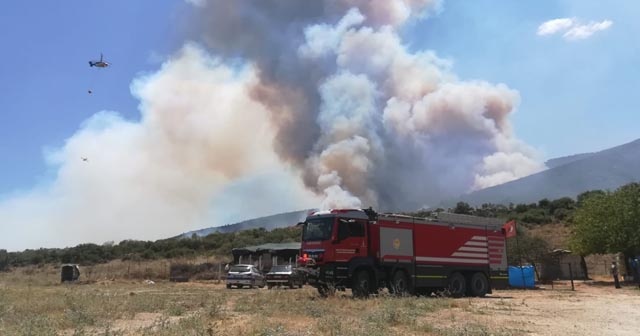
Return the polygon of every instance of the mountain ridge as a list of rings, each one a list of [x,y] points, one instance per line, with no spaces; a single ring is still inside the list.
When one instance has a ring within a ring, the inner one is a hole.
[[[562,158],[556,163],[565,161],[565,163],[535,174],[496,186],[480,190],[461,196],[459,200],[475,205],[479,205],[483,203],[525,203],[536,202],[541,199],[546,198],[574,197],[583,192],[596,189],[613,190],[625,184],[640,181],[640,138],[628,143],[593,153],[579,154]]]
[[[290,227],[305,219],[308,213],[315,209],[309,209],[305,210],[293,211],[255,218],[234,223],[225,225],[206,228],[186,232],[176,237],[181,238],[191,238],[194,234],[197,236],[206,236],[213,233],[226,233],[258,228],[264,228],[267,230],[272,230],[276,228]]]

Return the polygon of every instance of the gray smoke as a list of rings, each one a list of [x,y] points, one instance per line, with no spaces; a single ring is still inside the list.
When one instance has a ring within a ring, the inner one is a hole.
[[[140,120],[124,120],[117,112],[102,111],[91,117],[60,147],[47,154],[48,168],[56,173],[53,181],[0,198],[0,246],[11,249],[127,239],[157,239],[200,228],[297,209],[372,206],[384,210],[414,209],[468,191],[502,183],[542,169],[532,150],[513,135],[508,116],[518,107],[519,93],[503,85],[457,79],[449,61],[439,58],[433,51],[409,52],[398,30],[408,22],[425,18],[441,9],[439,0],[233,0],[192,0],[198,13],[191,28],[191,40],[155,73],[134,79],[131,92],[140,102]]]
[[[276,134],[274,148],[280,157],[302,169],[305,185],[324,197],[323,207],[372,205],[387,209],[410,209],[466,192],[498,184],[539,171],[544,168],[535,158],[535,152],[513,136],[508,117],[518,106],[519,94],[503,85],[494,85],[481,81],[461,81],[452,73],[450,62],[439,58],[433,51],[409,53],[397,30],[408,21],[424,18],[441,7],[440,1],[422,0],[331,0],[306,2],[277,0],[259,1],[211,1],[202,2],[195,31],[211,52],[226,58],[256,64],[260,82],[252,89],[252,95],[269,110]]]

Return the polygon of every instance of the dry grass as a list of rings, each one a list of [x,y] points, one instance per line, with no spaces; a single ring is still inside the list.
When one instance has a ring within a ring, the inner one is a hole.
[[[114,281],[67,285],[55,284],[35,284],[33,279],[20,283],[6,281],[16,276],[0,276],[2,287],[0,294],[0,334],[5,335],[224,335],[299,335],[401,335],[422,334],[449,335],[449,328],[437,329],[424,317],[435,312],[459,307],[459,301],[443,298],[420,298],[414,297],[398,298],[383,296],[367,300],[353,300],[348,292],[323,300],[310,288],[299,290],[228,290],[221,285],[202,283],[175,284],[166,282],[149,285],[140,282]]]
[[[550,248],[553,249],[559,248],[564,249],[568,248],[569,244],[569,238],[571,234],[570,228],[567,224],[563,223],[550,223],[543,225],[535,226],[530,229],[530,234],[535,237],[538,237],[545,240],[549,245]]]
[[[383,295],[366,300],[353,300],[349,292],[340,292],[333,297],[322,300],[310,286],[300,290],[227,290],[223,285],[210,282],[188,283],[170,283],[162,280],[151,286],[139,280],[99,280],[69,285],[59,284],[57,274],[47,267],[39,269],[23,269],[10,273],[0,274],[0,335],[205,335],[373,335],[490,335],[505,336],[530,334],[553,335],[564,331],[566,325],[559,329],[553,329],[554,320],[563,314],[562,306],[568,306],[574,312],[584,305],[590,307],[584,300],[604,299],[601,295],[582,294],[578,292],[538,291],[513,291],[491,299],[460,299],[411,297],[397,298]],[[629,288],[626,295],[634,295],[628,305],[637,305],[639,296]],[[610,304],[615,301],[610,293],[603,297]],[[585,321],[599,321],[591,315],[586,315]],[[525,323],[540,318],[536,325]],[[626,310],[628,306],[619,306],[620,311]],[[557,321],[567,324],[566,317]],[[602,316],[609,318],[606,309]]]

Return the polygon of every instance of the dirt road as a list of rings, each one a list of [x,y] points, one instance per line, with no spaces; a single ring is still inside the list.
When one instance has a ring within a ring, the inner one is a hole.
[[[455,322],[476,323],[493,330],[504,328],[527,335],[599,335],[640,335],[640,291],[635,287],[626,287],[616,290],[613,285],[599,286],[576,283],[576,291],[570,291],[570,285],[566,284],[559,289],[500,291],[486,299],[470,299],[468,308],[455,311],[439,311],[439,320],[450,320],[453,313]]]

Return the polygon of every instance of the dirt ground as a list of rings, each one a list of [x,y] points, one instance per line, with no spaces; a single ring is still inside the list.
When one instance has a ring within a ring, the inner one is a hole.
[[[609,283],[590,284],[575,282],[575,291],[571,291],[569,283],[557,283],[552,291],[550,284],[539,290],[521,290],[499,291],[484,299],[470,299],[472,309],[455,312],[457,321],[462,319],[475,321],[490,328],[505,327],[522,332],[526,335],[640,335],[640,290],[631,286],[616,289]],[[439,315],[446,318],[449,312],[441,311]]]
[[[354,300],[348,291],[327,299],[320,298],[313,288],[268,290],[264,289],[227,289],[221,284],[203,282],[178,284],[165,282],[151,284],[140,281],[105,281],[67,285],[14,280],[0,275],[0,335],[276,335],[439,335],[443,336],[462,335],[640,335],[640,290],[630,285],[617,290],[608,282],[576,282],[576,290],[572,292],[569,283],[555,283],[553,290],[549,284],[535,290],[511,290],[497,291],[485,298],[464,298],[460,299],[425,297],[400,298],[383,295],[365,300]]]

